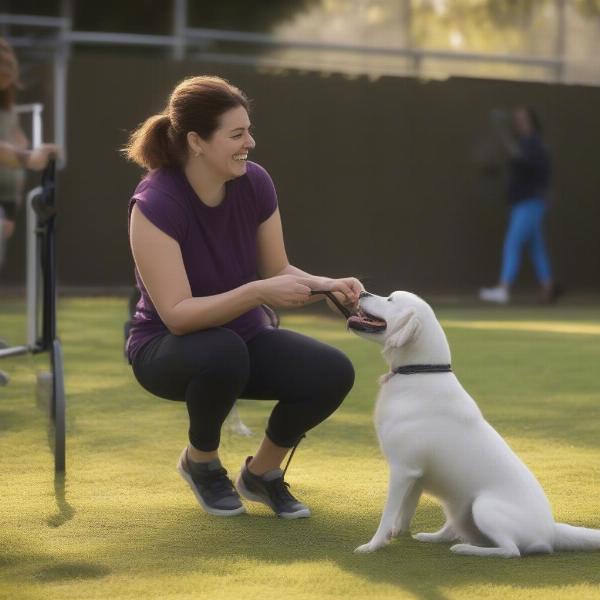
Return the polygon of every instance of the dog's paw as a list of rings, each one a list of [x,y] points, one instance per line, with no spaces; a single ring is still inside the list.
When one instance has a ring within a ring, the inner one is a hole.
[[[371,543],[367,543],[362,545],[355,548],[354,553],[370,553],[376,550],[377,548],[372,546]]]
[[[472,549],[473,548],[470,544],[458,543],[450,547],[450,551],[456,554],[463,555],[468,555],[473,554]]]
[[[375,540],[373,539],[369,542],[358,547],[353,551],[356,553],[370,553],[375,551],[387,545],[389,538],[381,541]]]
[[[420,532],[422,533],[417,533],[412,536],[415,540],[422,542],[433,542],[437,541],[437,537],[436,534],[432,533],[428,533]]]

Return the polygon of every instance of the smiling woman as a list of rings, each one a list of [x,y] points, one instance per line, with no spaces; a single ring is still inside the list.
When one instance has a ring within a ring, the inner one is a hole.
[[[139,384],[158,397],[186,402],[190,419],[189,446],[182,452],[177,469],[208,513],[225,516],[246,511],[218,456],[221,425],[238,397],[277,400],[261,444],[255,455],[246,459],[236,486],[245,498],[267,504],[279,517],[294,518],[309,516],[310,510],[291,495],[279,467],[289,450],[297,445],[306,432],[323,421],[339,406],[353,385],[355,371],[347,357],[335,348],[295,332],[278,328],[264,307],[296,308],[324,297],[311,295],[312,291],[337,293],[344,304],[354,305],[363,287],[356,278],[334,279],[312,275],[288,264],[274,183],[265,169],[247,158],[256,145],[250,131],[249,104],[244,92],[219,77],[202,76],[185,79],[174,88],[165,111],[146,120],[132,135],[123,153],[149,172],[135,190],[129,204],[129,232],[139,296],[127,344],[128,357]]]

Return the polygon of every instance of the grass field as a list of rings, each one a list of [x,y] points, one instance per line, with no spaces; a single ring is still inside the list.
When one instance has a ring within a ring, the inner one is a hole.
[[[294,492],[312,508],[313,518],[290,522],[274,518],[266,508],[250,503],[247,515],[226,519],[204,515],[174,467],[186,440],[187,418],[184,405],[153,398],[138,386],[122,356],[122,324],[125,319],[125,300],[113,298],[61,300],[58,325],[65,352],[67,400],[67,476],[55,479],[45,408],[35,395],[35,372],[48,368],[44,357],[21,357],[0,361],[0,368],[11,374],[11,385],[0,390],[0,599],[234,599],[289,600],[318,598],[339,600],[405,598],[434,600],[475,598],[600,599],[600,553],[567,553],[510,560],[454,556],[445,545],[420,544],[407,535],[371,556],[353,554],[354,547],[369,540],[377,525],[385,497],[387,469],[378,449],[371,418],[377,378],[385,369],[377,347],[347,333],[339,319],[296,312],[284,315],[282,325],[331,343],[349,354],[358,372],[355,387],[338,412],[304,439],[287,473]],[[449,337],[455,372],[489,420],[537,475],[551,501],[557,520],[600,529],[600,308],[567,305],[548,309],[531,308],[443,307],[436,310]],[[241,401],[241,418],[256,432],[252,439],[223,434],[222,460],[233,475],[258,442],[272,403]],[[25,324],[17,303],[0,303],[0,337],[20,342]],[[418,507],[412,531],[436,530],[444,517],[435,500],[425,497]]]

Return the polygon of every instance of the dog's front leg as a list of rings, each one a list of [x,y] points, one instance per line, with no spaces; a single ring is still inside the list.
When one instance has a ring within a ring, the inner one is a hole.
[[[392,534],[392,537],[397,537],[401,534],[406,533],[409,531],[410,524],[414,515],[420,498],[422,493],[422,487],[421,482],[417,480],[404,501],[402,510],[398,513]]]
[[[413,489],[422,473],[420,473],[402,466],[391,464],[390,469],[388,495],[379,526],[372,539],[367,543],[360,546],[354,550],[358,553],[365,553],[372,552],[388,544],[393,534],[396,523],[399,521],[401,515],[407,508],[407,504],[410,500]]]

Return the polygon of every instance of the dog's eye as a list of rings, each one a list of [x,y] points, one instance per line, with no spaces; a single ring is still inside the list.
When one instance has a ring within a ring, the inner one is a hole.
[[[392,302],[393,300],[392,296],[391,298],[390,296],[387,300],[388,302]]]

